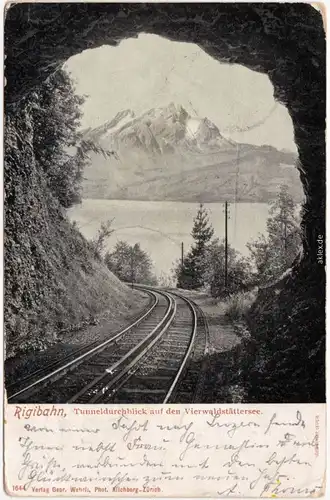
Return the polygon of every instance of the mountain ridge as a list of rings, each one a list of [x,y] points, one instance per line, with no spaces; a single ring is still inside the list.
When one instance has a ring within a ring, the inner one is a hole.
[[[181,104],[170,103],[168,106],[150,109],[139,115],[129,109],[120,111],[112,119],[93,129],[89,128],[84,131],[84,138],[92,140],[104,148],[115,151],[117,158],[104,158],[100,155],[92,154],[90,166],[84,171],[83,198],[130,199],[157,201],[223,201],[234,196],[236,200],[262,202],[269,201],[275,197],[280,184],[287,184],[295,201],[300,202],[303,198],[302,187],[295,164],[297,157],[294,153],[279,150],[269,145],[258,146],[244,143],[238,143],[224,137],[217,126],[206,117],[192,117]]]

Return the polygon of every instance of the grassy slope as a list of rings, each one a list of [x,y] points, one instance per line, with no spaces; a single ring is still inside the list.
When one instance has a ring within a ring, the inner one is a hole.
[[[5,204],[5,311],[6,355],[12,357],[23,352],[44,349],[56,342],[63,331],[90,322],[90,317],[108,311],[108,318],[114,320],[130,316],[138,307],[143,308],[146,300],[137,292],[133,292],[123,284],[101,263],[93,259],[86,240],[69,222],[56,200],[48,188],[46,174],[35,163],[31,141],[33,130],[28,113],[23,112],[7,116],[6,131],[5,174],[6,197]]]
[[[205,313],[209,322],[211,347],[207,361],[208,370],[202,403],[239,403],[317,403],[324,402],[325,394],[325,340],[323,282],[316,263],[314,273],[310,273],[302,268],[289,275],[274,285],[261,289],[251,307],[247,308],[241,303],[248,328],[241,321],[237,322],[232,313],[235,299],[242,294],[233,297],[224,304],[208,297],[204,292],[183,292],[198,303]],[[319,300],[312,299],[319,295]]]
[[[205,362],[206,375],[203,390],[199,403],[240,403],[247,402],[246,385],[246,381],[244,378],[243,368],[246,362],[246,350],[248,343],[247,339],[240,328],[225,315],[227,305],[223,300],[211,298],[205,291],[190,291],[181,289],[179,292],[188,297],[200,306],[207,318],[209,330],[209,344]]]
[[[41,234],[25,236],[25,246],[16,245],[11,258],[12,264],[20,262],[20,266],[16,268],[11,277],[19,282],[18,293],[13,297],[14,301],[9,300],[6,318],[7,326],[7,357],[17,352],[38,348],[43,348],[56,341],[60,332],[75,325],[79,326],[98,314],[107,312],[109,318],[115,320],[120,317],[130,315],[133,305],[143,307],[143,298],[123,284],[100,262],[94,260],[91,255],[87,243],[77,230],[73,228],[64,217],[54,221],[47,221],[47,226]]]

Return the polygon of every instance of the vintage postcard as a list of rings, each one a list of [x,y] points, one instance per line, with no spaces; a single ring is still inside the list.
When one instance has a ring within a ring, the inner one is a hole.
[[[33,497],[165,497],[308,498],[325,496],[326,447],[325,392],[325,12],[321,3],[203,3],[25,2],[8,2],[5,8],[5,122],[4,145],[5,234],[4,487],[7,495]]]

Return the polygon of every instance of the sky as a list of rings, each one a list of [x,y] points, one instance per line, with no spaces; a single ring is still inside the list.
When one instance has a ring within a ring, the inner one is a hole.
[[[156,35],[141,34],[138,38],[125,39],[116,47],[105,46],[95,49],[87,50],[69,59],[65,64],[66,69],[70,72],[76,84],[78,94],[87,96],[83,109],[82,127],[95,127],[111,119],[121,110],[130,109],[139,114],[152,108],[166,106],[171,102],[182,105],[193,117],[208,118],[217,125],[222,135],[238,142],[260,145],[271,145],[279,149],[298,151],[294,142],[292,121],[286,108],[273,99],[273,86],[266,75],[252,71],[240,65],[232,65],[220,63],[208,55],[195,44],[170,41]]]

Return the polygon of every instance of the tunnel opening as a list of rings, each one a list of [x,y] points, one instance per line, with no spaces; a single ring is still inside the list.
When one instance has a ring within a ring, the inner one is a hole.
[[[195,43],[217,61],[239,64],[255,71],[267,74],[273,86],[275,100],[286,106],[292,120],[299,157],[298,166],[306,200],[304,204],[301,226],[302,230],[303,254],[295,263],[293,275],[283,278],[283,282],[261,292],[251,323],[256,332],[254,346],[263,369],[255,369],[254,374],[257,383],[263,380],[265,398],[275,402],[276,396],[267,396],[267,390],[281,374],[287,373],[288,357],[284,356],[283,366],[277,369],[278,358],[293,343],[296,347],[296,372],[300,374],[300,383],[291,387],[298,401],[324,401],[324,263],[319,264],[320,239],[324,241],[325,229],[325,38],[321,14],[309,5],[299,4],[218,4],[193,5],[143,4],[126,5],[122,4],[25,4],[11,6],[7,9],[5,26],[6,78],[5,100],[7,127],[11,123],[11,136],[6,138],[7,154],[14,156],[15,167],[21,177],[27,179],[34,164],[34,154],[31,144],[33,125],[29,119],[30,98],[34,90],[72,56],[85,50],[106,45],[116,46],[121,40],[136,37],[141,33],[155,34],[174,41]],[[291,299],[290,323],[280,337],[272,338],[266,335],[274,331],[273,317],[283,316],[283,305],[289,295]],[[260,356],[260,344],[279,342],[285,338],[285,346],[275,357],[268,352]],[[15,196],[9,188],[7,200],[15,206]],[[306,381],[304,394],[299,388],[302,378]],[[277,382],[278,399],[284,396]]]
[[[224,237],[223,203],[229,202],[228,244],[246,258],[250,254],[246,244],[266,232],[266,221],[269,214],[269,201],[278,196],[281,185],[286,184],[297,208],[304,201],[303,191],[296,165],[298,156],[294,138],[292,121],[285,107],[274,100],[273,87],[267,75],[256,72],[239,65],[218,62],[195,44],[171,41],[156,35],[140,35],[136,38],[124,39],[117,47],[105,46],[84,51],[68,60],[62,67],[74,80],[77,94],[87,96],[82,106],[83,113],[81,127],[83,135],[116,153],[113,157],[105,158],[100,154],[93,154],[89,165],[84,172],[82,198],[86,201],[70,210],[70,217],[77,222],[86,238],[94,237],[102,220],[105,224],[110,212],[114,214],[113,233],[107,244],[109,250],[123,238],[131,244],[140,238],[154,263],[156,275],[170,275],[175,262],[180,257],[182,244],[187,252],[192,243],[191,228],[195,206],[202,202],[209,212],[215,232],[214,237],[222,241]],[[298,249],[287,259],[289,268],[298,253]],[[177,241],[176,247],[170,244],[166,234]]]
[[[74,54],[104,45],[116,45],[122,40],[137,36],[141,33],[153,33],[171,40],[195,43],[215,59],[221,62],[236,63],[259,72],[266,73],[273,85],[275,100],[286,106],[293,122],[296,142],[299,154],[299,169],[306,199],[302,224],[303,230],[304,260],[315,263],[317,250],[317,236],[324,233],[324,198],[325,186],[324,163],[325,152],[324,143],[324,95],[324,33],[321,14],[312,7],[300,5],[287,11],[285,6],[269,7],[258,4],[253,6],[231,5],[217,6],[216,15],[212,15],[212,6],[154,6],[94,5],[36,6],[29,4],[25,6],[11,6],[6,15],[6,108],[16,107],[32,91],[33,87],[43,81]],[[305,25],[309,28],[310,39],[304,35]],[[285,21],[286,15],[290,15],[292,20],[290,25]]]

